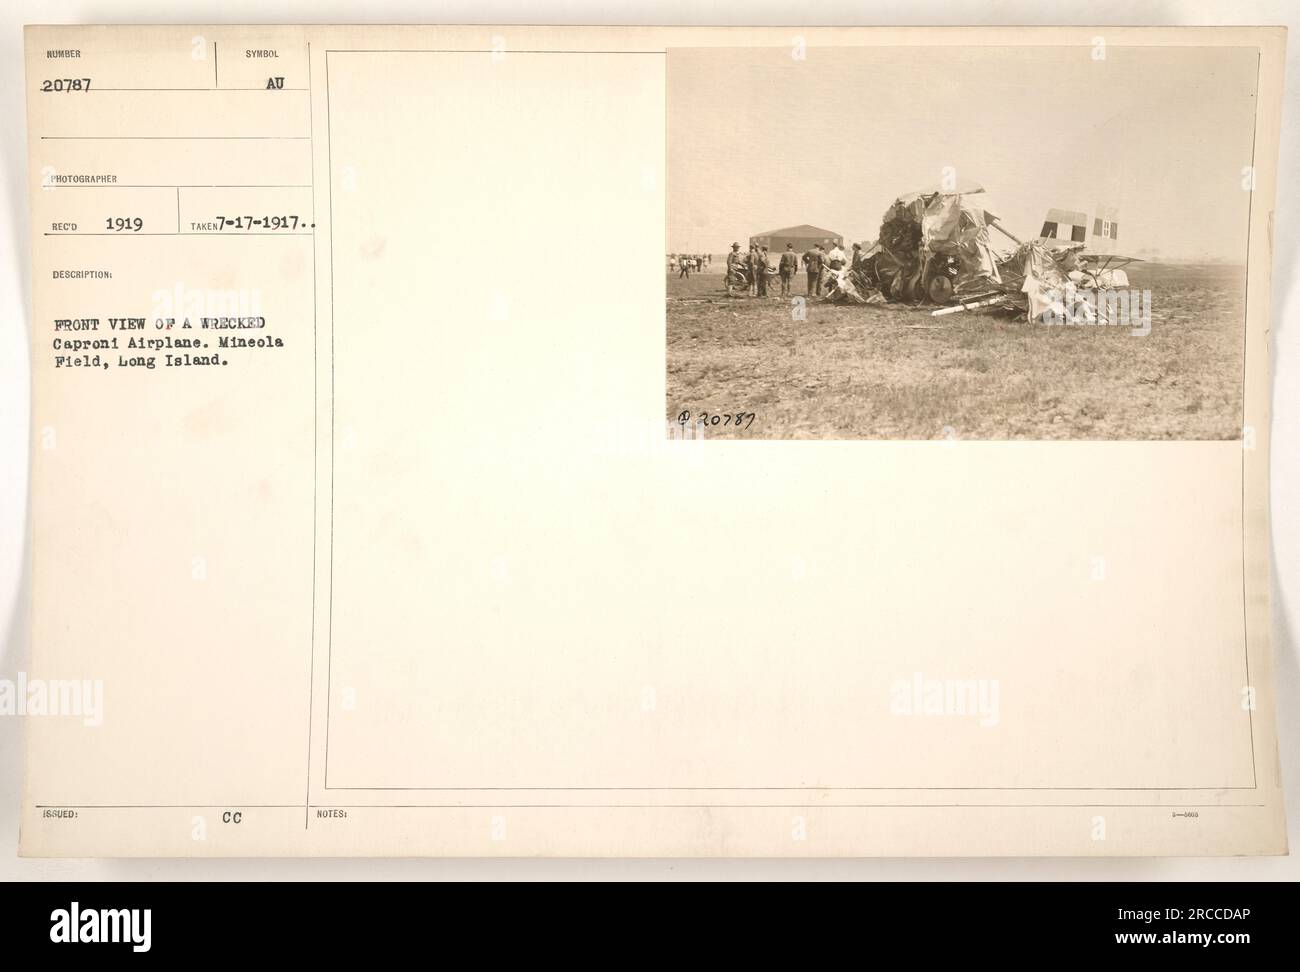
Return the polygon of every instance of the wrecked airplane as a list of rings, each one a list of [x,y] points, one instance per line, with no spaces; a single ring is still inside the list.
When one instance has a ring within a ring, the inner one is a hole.
[[[1113,210],[1099,209],[1093,223],[1091,245],[1086,213],[1049,209],[1040,236],[1024,242],[1003,228],[983,187],[972,183],[956,191],[921,191],[898,197],[883,216],[878,242],[858,270],[833,274],[828,299],[858,303],[886,301],[943,305],[934,315],[984,308],[1000,308],[1024,313],[1029,321],[1040,320],[1045,313],[1065,317],[1106,303],[1067,296],[1128,286],[1124,267],[1136,260],[1113,253],[1118,227]],[[1015,246],[1010,252],[995,250],[993,232]]]

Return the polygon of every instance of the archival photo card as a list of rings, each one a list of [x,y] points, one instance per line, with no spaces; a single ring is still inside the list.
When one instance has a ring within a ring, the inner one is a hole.
[[[26,34],[32,315],[31,666],[7,697],[27,700],[20,851],[29,857],[198,856],[727,857],[1265,855],[1287,850],[1269,608],[1268,405],[1269,252],[1286,37],[1277,29],[789,29],[190,25],[30,28]]]

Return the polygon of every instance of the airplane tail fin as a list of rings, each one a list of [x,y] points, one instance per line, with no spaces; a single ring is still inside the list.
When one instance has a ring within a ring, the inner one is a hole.
[[[1095,210],[1088,248],[1091,252],[1102,254],[1117,253],[1118,225],[1118,211],[1116,207],[1098,204]]]
[[[1038,239],[1051,244],[1062,245],[1070,243],[1084,243],[1089,252],[1102,254],[1115,252],[1118,238],[1117,208],[1098,204],[1091,219],[1086,212],[1052,208],[1047,211]]]

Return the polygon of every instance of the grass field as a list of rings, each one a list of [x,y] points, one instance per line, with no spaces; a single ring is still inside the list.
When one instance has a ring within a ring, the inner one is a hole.
[[[1151,289],[1151,334],[1138,337],[1122,326],[1049,327],[1005,314],[977,311],[932,318],[929,307],[894,305],[845,306],[808,301],[805,321],[793,320],[789,301],[727,296],[718,269],[683,280],[670,273],[667,292],[667,415],[673,421],[682,412],[757,413],[748,428],[718,427],[705,434],[746,438],[1023,439],[1231,439],[1241,436],[1244,271],[1241,267],[1142,264],[1128,268],[1132,289]],[[802,276],[793,293],[805,291]]]

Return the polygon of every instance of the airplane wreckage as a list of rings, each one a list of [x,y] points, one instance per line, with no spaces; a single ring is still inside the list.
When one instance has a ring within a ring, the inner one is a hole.
[[[1029,321],[1091,322],[1115,312],[1115,289],[1129,286],[1125,267],[1139,260],[1110,252],[1118,233],[1112,212],[1098,212],[1092,224],[1092,245],[1086,213],[1049,209],[1039,236],[1024,242],[1002,227],[982,186],[971,185],[960,191],[923,191],[901,196],[885,212],[877,240],[857,266],[827,271],[828,301],[844,303],[900,303],[941,305],[934,316],[984,308],[1023,313]],[[1012,248],[994,249],[994,231]]]

